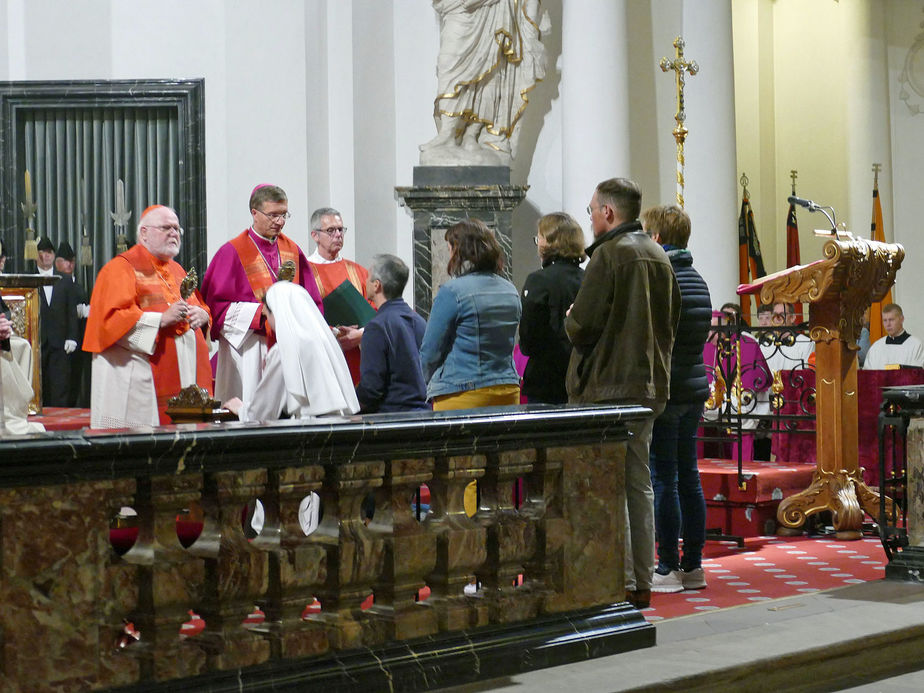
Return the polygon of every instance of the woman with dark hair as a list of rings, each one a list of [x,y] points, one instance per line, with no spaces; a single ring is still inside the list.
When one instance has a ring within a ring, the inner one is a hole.
[[[543,216],[538,223],[538,232],[535,239],[542,268],[527,277],[522,293],[522,316],[519,328],[521,352],[529,358],[523,377],[523,392],[530,402],[568,403],[565,379],[571,351],[571,344],[564,329],[564,319],[580,287],[583,274],[580,264],[585,257],[583,231],[571,216],[562,211]]]
[[[518,293],[513,284],[503,278],[503,252],[492,231],[480,220],[466,219],[448,228],[444,237],[451,247],[447,270],[451,278],[441,286],[434,300],[420,352],[422,370],[427,384],[427,396],[432,399],[434,410],[460,409],[519,403],[519,379],[512,356],[521,309]]]

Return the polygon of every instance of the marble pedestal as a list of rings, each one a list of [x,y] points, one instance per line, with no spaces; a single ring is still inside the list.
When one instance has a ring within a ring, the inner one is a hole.
[[[396,188],[396,197],[401,205],[407,207],[414,219],[414,302],[416,310],[426,318],[429,314],[434,296],[439,287],[447,278],[448,247],[444,239],[445,229],[465,218],[478,218],[494,230],[505,255],[505,277],[512,278],[512,212],[525,197],[528,187],[511,185],[509,166],[419,166],[414,168],[413,186]]]
[[[880,513],[880,531],[889,561],[885,570],[885,579],[914,582],[924,582],[924,384],[882,388],[883,405],[879,420],[880,438],[880,455],[883,455],[882,441],[894,437],[897,432],[899,454],[892,448],[892,468],[887,478],[884,467],[890,460],[886,458],[880,460],[880,483],[882,488],[889,487],[895,503],[890,512]],[[901,456],[902,437],[905,454]]]
[[[907,452],[907,523],[909,547],[924,547],[924,418],[918,418],[910,421],[907,436],[906,448]]]

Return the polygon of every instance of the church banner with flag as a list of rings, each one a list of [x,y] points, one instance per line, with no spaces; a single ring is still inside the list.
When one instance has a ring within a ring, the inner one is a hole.
[[[764,266],[753,213],[747,194],[745,193],[742,198],[741,210],[738,223],[739,247],[739,284],[750,284],[755,280],[766,275]],[[741,296],[742,304],[742,313],[747,316],[751,316],[751,296],[747,294]]]
[[[871,344],[885,335],[882,323],[882,307],[893,302],[891,288],[881,301],[873,302],[870,307],[869,316],[870,323],[869,327]],[[882,208],[879,193],[877,176],[874,182],[871,230],[871,241],[885,242]]]

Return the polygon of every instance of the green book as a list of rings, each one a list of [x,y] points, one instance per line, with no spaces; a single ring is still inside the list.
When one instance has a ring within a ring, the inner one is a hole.
[[[323,299],[324,311],[324,317],[330,326],[353,325],[363,327],[375,316],[376,311],[354,286],[349,280],[344,280],[339,286],[332,291]]]

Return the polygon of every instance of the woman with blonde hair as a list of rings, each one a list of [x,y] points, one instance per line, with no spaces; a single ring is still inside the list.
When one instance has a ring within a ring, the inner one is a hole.
[[[445,238],[451,250],[447,269],[451,278],[441,286],[435,297],[421,347],[420,358],[428,395],[437,411],[519,403],[519,378],[513,363],[513,348],[521,310],[518,293],[514,285],[503,277],[503,252],[492,231],[480,220],[466,219],[446,229]]]
[[[521,294],[522,314],[519,329],[521,352],[529,358],[523,377],[523,392],[530,402],[566,403],[568,398],[565,386],[565,378],[571,351],[571,344],[564,330],[564,318],[580,287],[583,275],[580,263],[585,259],[583,230],[571,216],[562,211],[544,215],[538,222],[538,232],[534,239],[542,268],[528,275]]]

